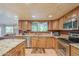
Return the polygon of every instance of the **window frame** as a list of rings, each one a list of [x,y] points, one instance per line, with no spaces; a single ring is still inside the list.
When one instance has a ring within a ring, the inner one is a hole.
[[[48,32],[48,27],[49,29],[48,24],[48,22],[36,22],[36,23],[40,23],[37,25],[39,28],[39,24],[41,23],[47,23],[47,31],[40,31],[36,30],[38,31],[33,31],[32,28],[32,23],[34,22],[31,22],[31,32]]]

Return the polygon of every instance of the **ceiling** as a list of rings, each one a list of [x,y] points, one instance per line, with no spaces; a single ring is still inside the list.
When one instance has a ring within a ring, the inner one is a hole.
[[[34,19],[38,20],[36,19],[47,20],[53,20],[57,19],[70,11],[76,7],[79,6],[79,4],[77,3],[8,3],[2,4],[4,3],[1,4],[0,2],[0,12],[4,12],[11,13],[16,16],[18,16],[20,20],[27,20]],[[50,16],[52,17],[49,17]]]

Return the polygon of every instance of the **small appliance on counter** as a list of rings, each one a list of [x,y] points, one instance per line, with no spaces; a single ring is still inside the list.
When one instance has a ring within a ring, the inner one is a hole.
[[[55,36],[60,36],[60,32],[53,32],[51,33]]]

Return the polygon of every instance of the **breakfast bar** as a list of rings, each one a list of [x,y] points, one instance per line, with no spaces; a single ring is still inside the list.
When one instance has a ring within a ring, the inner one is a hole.
[[[24,45],[24,41],[26,41],[24,39],[20,40],[16,39],[2,39],[4,40],[0,40],[0,56],[17,56],[21,55],[19,56],[25,55],[24,47],[25,49]],[[18,50],[19,48],[19,52]]]

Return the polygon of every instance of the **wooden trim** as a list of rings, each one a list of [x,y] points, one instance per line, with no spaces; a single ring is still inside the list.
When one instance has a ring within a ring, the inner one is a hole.
[[[29,31],[32,33],[48,33],[50,31],[44,32],[35,32]]]
[[[18,20],[21,21],[28,21],[39,22],[44,22],[47,21],[45,22],[50,21],[55,21],[53,20]]]

